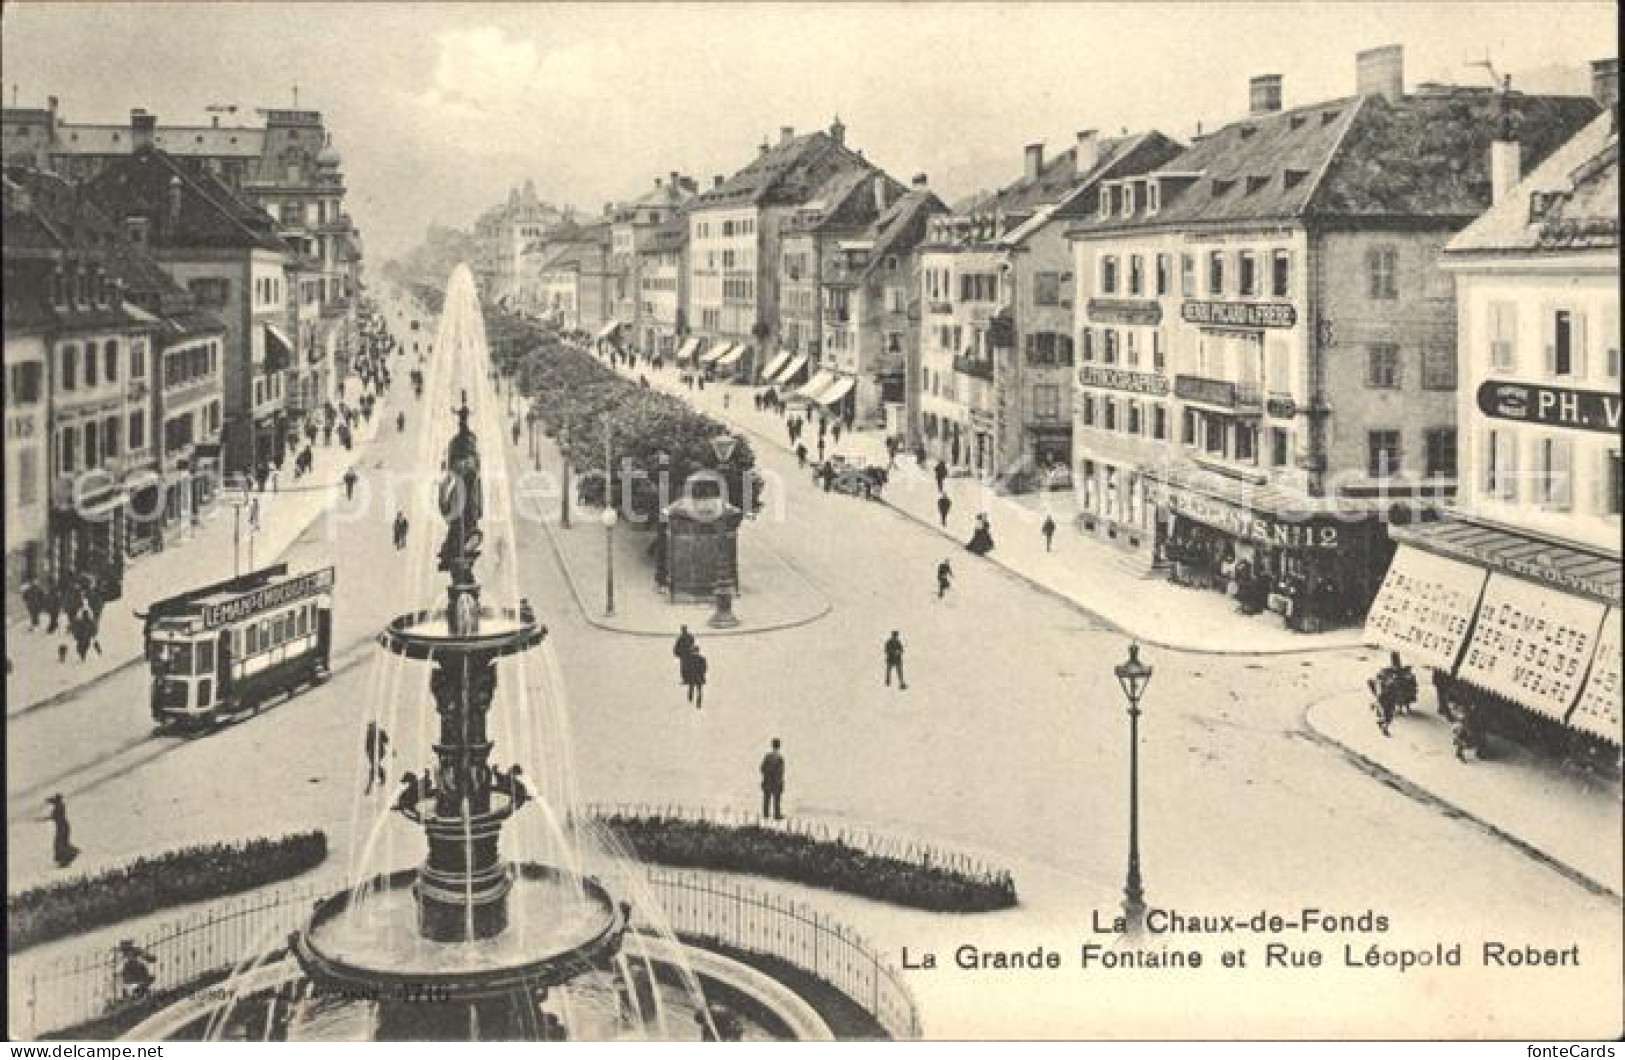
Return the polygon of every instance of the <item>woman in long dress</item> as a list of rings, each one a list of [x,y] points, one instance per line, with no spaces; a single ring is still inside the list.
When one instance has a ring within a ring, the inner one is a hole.
[[[59,794],[55,794],[46,801],[52,809],[45,819],[51,821],[54,826],[53,854],[58,868],[66,868],[75,860],[79,851],[71,842],[71,829],[63,797]]]

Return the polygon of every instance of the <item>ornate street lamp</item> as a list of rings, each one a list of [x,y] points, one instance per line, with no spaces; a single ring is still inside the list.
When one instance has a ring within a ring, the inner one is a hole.
[[[1138,719],[1141,713],[1139,704],[1154,670],[1139,660],[1139,644],[1131,642],[1127,661],[1117,666],[1114,671],[1128,701],[1128,713],[1130,720],[1130,821],[1128,864],[1123,906],[1127,930],[1130,935],[1138,936],[1143,929],[1146,910],[1140,870],[1138,832]]]
[[[714,589],[715,611],[707,621],[708,626],[715,628],[730,628],[739,626],[739,619],[733,614],[732,603],[735,588],[727,574],[718,565]],[[720,434],[709,441],[717,462],[717,474],[727,483],[723,470],[729,463],[738,445],[738,439],[730,434]],[[722,511],[724,515],[727,510],[726,488],[724,488]]]
[[[614,596],[613,532],[618,520],[618,513],[613,505],[606,503],[600,517],[606,532],[606,594],[605,617],[611,617],[615,615]]]

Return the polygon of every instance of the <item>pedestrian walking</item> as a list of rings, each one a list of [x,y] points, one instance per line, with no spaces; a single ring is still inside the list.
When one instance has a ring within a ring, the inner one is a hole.
[[[703,708],[703,695],[707,677],[708,662],[696,644],[681,660],[680,669],[683,682],[686,688],[687,699],[698,709]]]
[[[1046,552],[1051,552],[1053,539],[1056,529],[1056,524],[1051,514],[1047,514],[1040,529],[1045,542]]]
[[[80,851],[71,843],[71,828],[63,796],[59,794],[54,794],[46,800],[51,809],[44,819],[52,822],[54,828],[53,847],[53,856],[58,868],[67,868],[76,858]]]
[[[893,630],[884,645],[885,669],[885,685],[890,688],[893,671],[897,676],[900,690],[907,690],[903,667],[904,646],[897,631]]]
[[[976,521],[976,527],[967,545],[967,550],[978,556],[984,556],[995,548],[991,532],[989,518],[985,512],[978,514]]]
[[[680,627],[680,632],[673,645],[673,654],[680,662],[695,649],[696,639],[685,624]]]
[[[345,489],[347,500],[353,499],[353,493],[358,477],[353,467],[348,469],[343,477],[343,482]]]
[[[43,612],[48,619],[47,633],[52,634],[58,631],[62,613],[62,598],[59,584],[53,581],[47,583],[42,590],[43,596],[42,602]]]
[[[254,497],[250,499],[248,511],[248,522],[251,529],[257,531],[260,527],[260,506],[258,497]]]
[[[775,736],[770,742],[770,749],[764,756],[760,764],[762,798],[762,817],[777,820],[783,820],[781,803],[785,780],[785,760],[781,752],[781,740]]]
[[[795,451],[799,467],[805,469],[807,465],[808,455],[808,451],[805,443],[798,443]]]
[[[397,551],[404,549],[407,537],[409,526],[407,518],[403,512],[398,511],[394,521],[394,545]]]
[[[386,780],[385,763],[388,756],[389,737],[386,730],[374,721],[369,721],[364,740],[364,748],[368,762],[368,778],[366,793],[370,794],[374,786],[383,784]]]
[[[952,506],[952,502],[948,496],[944,493],[939,493],[936,506],[939,516],[939,523],[944,529],[946,526],[946,521]]]
[[[825,436],[821,433],[817,442],[817,456],[819,461],[823,462],[825,458]]]
[[[842,424],[838,419],[833,426],[831,433],[834,444],[839,444],[842,431]]]
[[[404,433],[404,430],[406,419],[404,411],[398,412],[396,421],[398,433]]]
[[[29,617],[29,629],[33,631],[38,629],[40,619],[44,606],[44,592],[31,576],[25,582],[22,593],[22,598]]]
[[[935,479],[939,493],[943,492],[945,481],[948,476],[948,469],[945,463],[939,459],[935,466],[934,471]]]
[[[949,561],[945,558],[938,565],[936,574],[939,599],[943,598],[951,587],[953,572]]]
[[[72,620],[70,624],[71,635],[80,663],[85,662],[93,637],[93,620],[88,609],[82,607]]]

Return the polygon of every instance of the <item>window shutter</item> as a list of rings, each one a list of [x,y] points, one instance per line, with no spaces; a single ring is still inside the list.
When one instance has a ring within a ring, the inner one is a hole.
[[[1588,354],[1588,332],[1586,316],[1583,312],[1575,311],[1571,313],[1572,373],[1576,379],[1583,379],[1587,376]]]
[[[1572,480],[1573,440],[1568,438],[1555,438],[1550,440],[1551,452],[1551,486],[1549,494],[1552,507],[1560,511],[1569,511],[1572,505],[1573,491]]]
[[[1542,319],[1542,340],[1544,352],[1544,373],[1549,379],[1556,376],[1556,308],[1549,304],[1543,304],[1541,309]]]
[[[1517,501],[1519,492],[1517,479],[1518,471],[1518,451],[1517,438],[1510,432],[1500,435],[1501,449],[1498,462],[1500,470],[1500,493],[1503,500]]]

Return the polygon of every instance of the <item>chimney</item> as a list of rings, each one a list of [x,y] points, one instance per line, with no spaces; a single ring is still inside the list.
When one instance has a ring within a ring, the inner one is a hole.
[[[1260,115],[1278,112],[1282,109],[1282,76],[1278,74],[1257,75],[1250,80],[1250,96],[1249,115]]]
[[[1361,96],[1380,96],[1389,102],[1399,102],[1403,97],[1403,46],[1394,44],[1357,52],[1356,62],[1357,94]]]
[[[829,135],[834,142],[840,146],[845,146],[845,137],[846,126],[841,122],[837,114],[829,128]]]
[[[171,176],[168,188],[168,217],[171,231],[178,227],[180,218],[182,202],[182,184],[179,176]]]
[[[153,145],[156,125],[156,116],[149,114],[144,110],[138,108],[131,111],[131,134],[132,150],[139,150]]]
[[[883,214],[887,208],[889,195],[889,180],[883,173],[876,173],[873,178],[873,195],[877,214]]]
[[[1024,175],[1026,183],[1032,183],[1037,180],[1043,166],[1044,145],[1040,143],[1028,144],[1025,150],[1025,168]]]
[[[1615,114],[1614,122],[1617,127],[1618,91],[1618,58],[1606,58],[1591,62],[1593,97],[1600,107]]]
[[[785,144],[791,141],[794,137],[795,131],[793,126],[781,126],[780,131],[780,145]]]
[[[675,190],[681,188],[681,179],[678,171],[669,171],[669,184],[671,188]]]
[[[1097,129],[1086,129],[1078,131],[1076,139],[1075,162],[1077,175],[1082,176],[1093,170],[1099,162],[1099,141]]]
[[[714,175],[713,180],[713,188],[720,188],[724,182],[724,175]]]
[[[912,179],[912,187],[917,190],[923,192],[929,189],[928,175],[922,172],[915,175]]]

